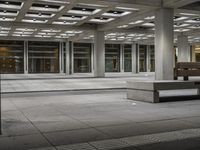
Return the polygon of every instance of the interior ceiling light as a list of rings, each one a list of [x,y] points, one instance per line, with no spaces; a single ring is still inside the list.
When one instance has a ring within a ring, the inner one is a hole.
[[[56,3],[65,4],[69,4],[69,2],[62,0],[39,0],[42,2],[47,2]]]
[[[140,10],[138,8],[134,8],[126,7],[115,7],[118,9],[129,10],[136,11]]]
[[[73,25],[77,23],[77,22],[74,21],[74,22],[60,21],[55,21],[51,24],[55,24],[68,25]]]
[[[174,27],[184,27],[189,26],[189,24],[177,23],[176,24],[175,22]]]
[[[179,21],[184,20],[189,18],[187,17],[174,17],[174,21]]]
[[[129,26],[127,25],[122,25],[120,26],[116,27],[118,28],[125,28]]]
[[[89,8],[73,7],[75,8],[73,8],[67,12],[72,14],[83,15],[81,16],[85,15],[93,15],[101,11],[101,9]]]
[[[38,20],[34,18],[35,19],[22,19],[22,22],[25,22],[34,23],[32,22],[37,23],[45,23],[49,20]]]
[[[0,36],[8,36],[8,34],[1,34],[0,32]]]
[[[200,21],[196,20],[187,20],[184,22],[189,23],[200,23]]]
[[[146,26],[152,27],[156,25],[153,23],[145,23],[141,25]]]
[[[150,20],[155,19],[155,16],[149,16],[143,19],[147,20]]]
[[[126,12],[120,11],[108,11],[108,12],[101,14],[104,16],[117,17],[121,17],[127,15],[131,13],[130,11],[124,11]]]
[[[199,16],[199,14],[189,13],[180,13],[181,15],[192,16]]]
[[[98,17],[88,20],[92,22],[103,23],[109,22],[115,19],[113,18],[105,18],[101,17]]]
[[[78,5],[88,6],[97,7],[109,7],[107,5],[103,5],[95,4],[90,4],[82,3],[78,3]]]
[[[143,20],[139,20],[137,21],[128,23],[132,25],[134,24],[138,24],[144,22]]]

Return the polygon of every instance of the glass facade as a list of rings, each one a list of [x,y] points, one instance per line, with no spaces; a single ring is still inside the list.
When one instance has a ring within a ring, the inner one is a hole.
[[[120,72],[120,44],[105,44],[105,72]]]
[[[74,60],[74,73],[87,73],[91,72],[91,51],[92,47],[91,43],[75,43],[73,44],[74,52],[73,50]]]
[[[0,40],[0,66],[1,72],[6,74],[13,73],[24,73],[27,69],[29,73],[53,73],[66,72],[66,67],[70,68],[69,69],[69,74],[74,73],[92,73],[92,62],[93,58],[92,53],[92,43],[75,43],[69,42],[69,59],[66,65],[66,42],[56,42],[34,41],[28,41],[26,42],[22,41],[18,41]],[[132,72],[132,44],[105,44],[105,72],[120,72],[122,68],[124,72]],[[140,45],[135,47],[137,48],[137,55],[136,59],[138,63],[134,64],[139,72],[145,72],[149,71],[154,72],[155,70],[155,58],[154,45]],[[195,61],[200,61],[200,56],[198,51],[199,47],[194,50],[194,57]],[[26,68],[24,72],[24,67]]]
[[[57,42],[38,42],[30,41],[32,42],[28,42],[28,64],[29,68],[28,72],[31,73],[58,73],[59,71],[59,43]]]
[[[147,70],[147,45],[139,45],[139,71],[142,72],[146,72]]]
[[[131,72],[132,70],[132,45],[128,44],[125,44],[124,47],[124,72]]]
[[[150,48],[149,50],[150,52],[150,72],[154,72],[155,70],[155,50],[154,45],[150,45],[149,49]]]
[[[0,69],[1,73],[9,74],[16,73],[23,73],[24,71],[24,42],[22,41],[0,41]]]

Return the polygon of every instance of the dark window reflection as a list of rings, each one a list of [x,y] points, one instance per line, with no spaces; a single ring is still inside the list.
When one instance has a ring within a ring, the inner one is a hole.
[[[120,72],[120,44],[106,44],[105,47],[105,71],[108,72]]]
[[[124,44],[124,72],[131,72],[132,70],[132,45],[130,45],[126,44],[125,46]]]
[[[24,42],[22,41],[0,41],[0,69],[1,73],[23,73],[24,71]]]
[[[139,45],[139,58],[140,64],[139,62],[140,67],[139,65],[139,71],[142,72],[146,72],[147,70],[147,57],[146,59],[147,53],[147,46],[145,45]]]
[[[74,73],[87,73],[91,72],[91,43],[74,43],[74,69]]]
[[[59,71],[59,43],[57,42],[34,42],[30,41],[32,42],[28,42],[28,49],[29,47],[28,53],[28,57],[29,73],[58,73]]]
[[[154,45],[150,45],[150,71],[153,72],[155,71],[155,54]]]

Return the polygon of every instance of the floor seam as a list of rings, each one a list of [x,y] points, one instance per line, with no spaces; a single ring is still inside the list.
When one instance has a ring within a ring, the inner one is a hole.
[[[54,144],[41,132],[39,128],[38,129],[36,125],[35,127],[35,124],[25,115],[23,111],[21,111],[15,103],[11,101],[13,104],[14,106],[15,104],[15,106],[24,116],[35,128],[40,134],[51,146],[57,150],[58,150]]]

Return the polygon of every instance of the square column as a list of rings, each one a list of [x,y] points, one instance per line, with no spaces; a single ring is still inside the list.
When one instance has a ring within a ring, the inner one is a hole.
[[[180,34],[182,35],[179,35],[177,39],[178,39],[178,44],[177,42],[178,46],[178,62],[190,62],[190,46],[188,41],[188,37],[186,35]]]
[[[95,31],[94,36],[94,56],[93,54],[94,58],[94,77],[104,77],[105,75],[105,45],[104,32],[102,31]]]
[[[24,41],[24,74],[28,74],[28,41]]]
[[[64,72],[63,68],[64,69],[63,65],[64,67],[64,61],[63,57],[64,59],[63,47],[63,43],[61,42],[59,42],[59,72],[62,73]]]
[[[66,62],[65,60],[65,65],[66,69],[65,67],[66,73],[64,74],[69,75],[70,75],[70,50],[69,46],[70,48],[69,41],[66,41],[65,44],[65,58]]]
[[[120,44],[120,72],[124,72],[124,44]]]
[[[133,74],[137,73],[137,63],[138,65],[137,60],[137,47],[136,43],[132,43],[132,52],[131,50],[132,56],[131,54],[132,58],[132,73],[135,73]]]
[[[173,9],[167,8],[162,8],[158,10],[157,10],[155,14],[155,76],[156,80],[173,80],[173,65],[174,57],[173,55],[174,41],[173,20]]]

